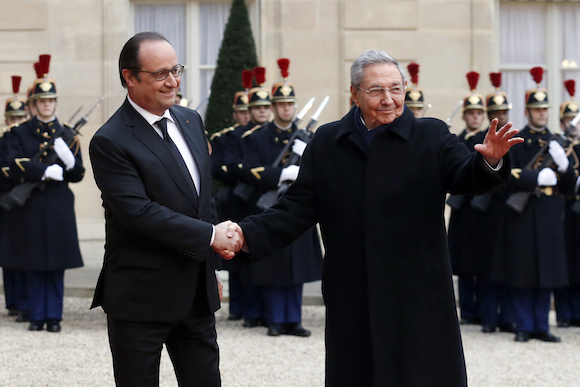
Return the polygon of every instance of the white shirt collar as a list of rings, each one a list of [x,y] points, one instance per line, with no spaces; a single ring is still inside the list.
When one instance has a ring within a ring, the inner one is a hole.
[[[129,102],[142,117],[152,126],[158,121],[162,118],[166,118],[170,121],[174,123],[175,122],[170,113],[168,108],[161,117],[148,111],[138,105],[127,95],[127,98]]]

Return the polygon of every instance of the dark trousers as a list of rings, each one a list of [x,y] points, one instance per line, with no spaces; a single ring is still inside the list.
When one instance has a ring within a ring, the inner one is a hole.
[[[570,320],[580,320],[580,287],[567,287],[556,289],[554,291],[554,299],[557,321]]]
[[[192,311],[186,318],[177,322],[135,322],[116,319],[110,316],[107,317],[110,348],[112,353],[115,378],[116,385],[120,387],[128,386],[135,387],[159,387],[159,369],[162,347],[165,345],[174,367],[179,387],[216,387],[222,385],[219,370],[219,352],[215,327],[215,319],[213,314],[206,311],[202,313],[196,313]]]
[[[263,286],[264,297],[266,308],[268,323],[290,323],[301,322],[301,310],[302,302],[303,284],[298,285],[280,286]]]
[[[547,289],[519,288],[512,288],[512,291],[516,316],[516,330],[519,332],[547,332],[549,328],[548,318],[550,309],[551,291]]]
[[[244,295],[243,312],[243,316],[245,320],[261,320],[265,319],[265,310],[264,303],[263,286],[253,285],[243,285],[244,289],[243,293]]]
[[[241,272],[238,268],[228,270],[229,277],[228,281],[229,289],[229,311],[231,315],[243,316],[244,304],[244,292],[245,286],[241,282]]]
[[[17,282],[17,272],[13,270],[7,269],[3,269],[3,281],[4,287],[5,303],[6,309],[13,310],[17,310],[16,290]]]
[[[479,285],[479,305],[482,325],[498,326],[499,325],[511,324],[515,322],[515,315],[513,301],[508,287],[504,285],[491,280],[479,277],[478,279]]]
[[[64,289],[64,270],[59,270],[55,271],[30,271],[26,272],[26,284],[30,317],[30,321],[45,321],[49,319],[62,320]]]
[[[478,294],[478,286],[476,277],[472,275],[459,275],[458,280],[459,302],[461,318],[471,320],[478,320],[481,316],[479,315]]]

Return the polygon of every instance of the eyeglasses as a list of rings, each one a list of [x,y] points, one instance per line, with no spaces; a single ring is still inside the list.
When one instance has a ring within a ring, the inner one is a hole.
[[[174,67],[170,69],[166,69],[153,72],[141,70],[136,70],[139,72],[144,72],[152,74],[153,78],[158,81],[161,81],[167,79],[170,73],[175,77],[178,77],[182,75],[184,71],[186,66],[184,65],[179,64]]]
[[[379,86],[375,87],[373,87],[367,90],[360,87],[357,87],[361,90],[365,91],[371,98],[377,98],[381,96],[386,92],[388,92],[392,95],[402,95],[406,89],[408,87],[406,86],[394,86],[390,88],[384,88]]]

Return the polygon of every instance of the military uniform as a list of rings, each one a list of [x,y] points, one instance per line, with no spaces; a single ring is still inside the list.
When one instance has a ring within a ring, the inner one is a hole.
[[[452,196],[449,202],[455,200],[457,204],[453,204],[448,229],[448,238],[449,252],[452,265],[453,273],[458,276],[459,294],[459,302],[461,317],[461,323],[475,324],[481,321],[479,306],[478,276],[481,271],[480,265],[485,260],[478,242],[482,233],[480,218],[480,213],[469,204],[473,197],[461,195],[460,197]],[[466,75],[471,86],[471,93],[463,99],[463,113],[473,110],[485,111],[483,97],[475,92],[479,77],[478,73],[473,72]],[[458,137],[459,142],[465,144],[468,149],[473,152],[476,144],[483,142],[485,134],[478,128],[465,128]]]
[[[281,334],[295,334],[301,336],[307,336],[311,334],[301,326],[301,312],[303,283],[321,280],[322,258],[318,234],[315,228],[312,228],[286,248],[252,265],[247,275],[247,280],[254,285],[260,286],[263,293],[269,327],[268,334],[274,336]],[[278,189],[284,165],[273,165],[276,160],[298,129],[294,123],[288,128],[282,129],[277,126],[275,119],[259,128],[254,128],[243,135],[244,146],[242,179],[255,187],[258,196],[268,191]],[[293,86],[286,81],[274,84],[272,94],[272,103],[296,102]],[[287,75],[283,64],[279,61],[284,79]]]
[[[573,194],[567,195],[566,200],[565,223],[564,231],[565,233],[566,251],[568,266],[568,273],[569,285],[565,287],[554,290],[554,303],[556,311],[557,323],[559,327],[580,326],[580,245],[578,237],[580,230],[580,214],[577,208],[580,204],[575,207],[574,206],[580,198],[577,186]],[[560,107],[560,116],[561,128],[569,137],[570,141],[574,142],[573,152],[574,160],[574,167],[576,171],[576,176],[579,175],[580,164],[578,160],[578,155],[580,151],[577,129],[571,126],[568,121],[579,115],[579,108],[578,103],[575,99],[575,80],[566,80],[564,84],[570,95],[571,99],[563,103]]]
[[[422,89],[418,85],[418,80],[419,64],[412,62],[407,67],[408,70],[411,77],[411,87],[408,87],[405,95],[405,99],[404,104],[412,110],[416,118],[420,118],[424,117],[426,105],[425,104],[424,97]]]
[[[558,166],[556,183],[542,181],[542,175],[551,167],[539,164],[541,160],[528,168],[530,163],[543,147],[554,138],[547,128],[533,128],[528,125],[518,135],[524,139],[524,143],[516,145],[510,149],[512,160],[512,175],[506,186],[510,194],[524,192],[531,193],[527,203],[521,212],[514,210],[515,206],[510,204],[499,230],[502,237],[492,271],[492,279],[510,286],[513,297],[516,320],[516,342],[527,342],[531,337],[545,341],[557,342],[561,340],[549,332],[548,315],[550,308],[551,290],[567,285],[567,276],[564,237],[564,195],[573,190],[575,179],[572,161],[564,171]],[[537,89],[527,90],[526,101],[530,122],[533,118],[532,109],[546,109],[549,105],[546,91],[540,85],[542,71],[533,69],[531,73],[538,84]],[[541,158],[549,156],[547,147]]]
[[[68,186],[68,182],[78,182],[84,177],[84,171],[78,138],[69,128],[63,127],[56,118],[49,122],[43,122],[35,117],[13,129],[6,143],[6,159],[9,163],[12,178],[19,184],[24,183],[36,184],[29,198],[22,207],[15,206],[9,214],[8,231],[3,237],[3,244],[7,240],[11,242],[11,254],[0,257],[0,263],[3,267],[25,271],[31,322],[28,330],[41,330],[47,322],[47,329],[54,332],[60,331],[60,324],[64,291],[64,270],[83,266],[78,241],[74,209],[74,196]],[[36,99],[48,98],[57,100],[56,87],[54,81],[45,77],[48,72],[48,63],[44,63],[44,77],[35,81],[31,98]],[[39,155],[39,150],[48,145],[51,139],[62,137],[70,150],[66,153],[74,158],[66,163],[58,157],[52,147]],[[50,178],[49,170],[62,170],[62,180]]]
[[[14,96],[6,100],[5,111],[6,124],[10,126],[4,130],[0,139],[0,152],[2,171],[0,175],[0,194],[7,194],[12,187],[10,180],[10,172],[7,163],[4,159],[6,152],[5,147],[5,143],[9,136],[11,129],[27,119],[27,113],[25,108],[26,100],[18,96],[21,80],[21,76],[12,76],[12,83]],[[6,307],[10,316],[16,316],[16,322],[24,322],[28,321],[28,305],[25,286],[25,278],[22,272],[9,269],[3,269],[3,278]],[[7,209],[0,211],[0,231],[4,233]],[[5,251],[1,251],[0,255],[10,254],[10,249],[6,246]]]

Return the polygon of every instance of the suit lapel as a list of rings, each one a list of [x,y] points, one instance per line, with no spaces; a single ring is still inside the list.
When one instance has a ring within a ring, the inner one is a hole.
[[[178,162],[162,139],[140,114],[135,111],[130,104],[126,100],[127,109],[125,109],[125,121],[127,125],[133,128],[132,132],[152,153],[156,155],[165,166],[169,174],[181,191],[190,201],[195,208],[198,209],[198,197],[190,177],[187,169]]]

